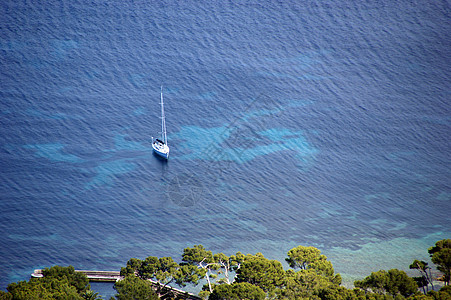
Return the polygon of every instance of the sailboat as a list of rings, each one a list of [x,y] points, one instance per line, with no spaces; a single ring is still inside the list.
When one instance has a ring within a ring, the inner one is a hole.
[[[161,109],[161,139],[158,139],[158,138],[154,140],[152,136],[152,147],[155,153],[160,156],[166,159],[170,158],[169,157],[169,147],[167,144],[167,138],[166,127],[164,110],[163,97],[162,86],[161,89],[160,101]]]

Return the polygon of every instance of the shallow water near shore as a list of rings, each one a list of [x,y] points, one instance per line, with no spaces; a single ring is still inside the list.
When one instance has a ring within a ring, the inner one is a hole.
[[[4,290],[8,283],[27,279],[34,269],[56,265],[73,265],[76,269],[119,270],[131,257],[170,256],[179,261],[184,248],[200,243],[212,251],[229,254],[262,252],[266,257],[283,261],[288,250],[298,245],[316,246],[331,260],[337,272],[343,275],[346,286],[378,269],[406,269],[414,259],[428,260],[427,249],[438,240],[451,237],[451,174],[450,33],[449,5],[445,3],[363,3],[253,1],[239,4],[218,2],[200,3],[170,1],[149,4],[115,1],[101,4],[81,1],[38,4],[8,1],[1,4],[0,155],[0,233],[0,288]],[[170,153],[169,162],[152,155],[151,137],[159,135],[159,91],[163,84]]]

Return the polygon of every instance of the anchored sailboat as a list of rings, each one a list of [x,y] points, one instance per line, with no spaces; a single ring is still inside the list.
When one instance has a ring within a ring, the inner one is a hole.
[[[154,140],[152,136],[152,147],[155,153],[160,156],[166,159],[168,159],[169,155],[169,148],[167,144],[167,137],[165,119],[162,88],[161,86],[160,106],[161,104],[161,139],[158,139],[158,138]]]

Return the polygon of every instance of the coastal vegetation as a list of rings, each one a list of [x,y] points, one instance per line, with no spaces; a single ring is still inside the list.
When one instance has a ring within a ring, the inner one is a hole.
[[[238,299],[322,299],[327,300],[340,299],[357,300],[372,299],[377,300],[381,299],[451,300],[450,272],[451,268],[451,239],[444,239],[435,243],[428,251],[436,270],[431,269],[426,261],[414,260],[408,268],[419,271],[419,277],[410,277],[403,270],[394,269],[377,271],[362,279],[354,282],[355,288],[349,289],[341,286],[342,277],[336,274],[332,264],[316,247],[297,246],[289,251],[285,260],[291,269],[284,270],[281,261],[266,259],[262,253],[250,254],[245,255],[238,251],[235,255],[228,256],[223,253],[214,253],[200,244],[183,250],[180,263],[169,257],[160,258],[152,256],[143,259],[131,258],[121,270],[122,279],[113,284],[117,293],[113,299],[121,300],[130,299]],[[44,278],[33,278],[28,281],[22,281],[8,285],[7,292],[0,292],[0,299],[100,299],[99,295],[90,289],[89,283],[85,275],[75,272],[73,266],[65,267],[55,266],[43,271]],[[198,285],[204,278],[205,282],[198,297],[179,290],[173,290],[171,286],[185,287],[187,284]],[[436,292],[438,282],[442,287]]]
[[[21,281],[17,283],[10,283],[7,288],[8,292],[6,293],[0,290],[0,299],[34,300],[45,299],[72,299],[76,300],[81,299],[88,299],[92,300],[96,299],[100,299],[97,293],[91,290],[87,277],[83,274],[76,272],[72,266],[64,267],[58,266],[54,266],[50,268],[45,268],[42,272],[44,278],[32,278],[28,281]]]

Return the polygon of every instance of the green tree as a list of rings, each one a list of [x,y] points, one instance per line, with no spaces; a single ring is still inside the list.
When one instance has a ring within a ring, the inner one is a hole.
[[[208,299],[213,300],[262,300],[266,298],[266,293],[259,287],[246,282],[236,283],[230,284],[216,285],[213,292],[210,295]]]
[[[431,273],[431,269],[426,262],[417,260],[414,260],[412,264],[408,267],[411,269],[416,269],[420,271],[421,276],[422,280],[413,278],[416,280],[416,281],[419,287],[423,288],[423,292],[426,293],[425,287],[427,287],[429,283],[430,285],[431,283],[432,289],[434,289],[433,282],[432,274]]]
[[[427,287],[429,283],[426,279],[425,277],[421,276],[417,277],[412,277],[415,281],[417,284],[417,286],[423,290],[423,294],[426,294],[427,291],[426,288]]]
[[[205,249],[203,245],[194,245],[193,248],[185,248],[183,252],[182,261],[189,265],[196,266],[202,270],[201,277],[205,277],[207,281],[210,293],[213,289],[212,284],[210,278],[216,278],[216,274],[212,274],[212,270],[216,270],[220,269],[220,265],[215,260],[212,252]]]
[[[235,255],[233,255],[229,257],[222,253],[214,254],[213,259],[214,257],[214,262],[218,264],[220,268],[221,269],[217,270],[218,275],[223,274],[224,274],[224,278],[217,281],[217,283],[224,283],[231,284],[231,278],[230,280],[231,273],[239,267],[239,261],[240,263],[239,257],[241,253],[239,252]]]
[[[49,279],[54,278],[60,281],[66,281],[69,285],[74,286],[77,290],[77,292],[81,294],[90,289],[89,281],[86,275],[82,273],[75,271],[73,266],[64,267],[60,266],[52,266],[54,267],[42,269],[43,277]]]
[[[28,281],[21,281],[17,283],[10,283],[7,288],[8,292],[2,295],[2,298],[8,299],[7,296],[11,299],[83,299],[82,296],[86,291],[90,290],[89,282],[85,274],[76,272],[72,266],[67,267],[53,266],[54,267],[44,269],[43,272],[44,278],[32,278]]]
[[[260,252],[255,255],[247,255],[243,262],[241,263],[239,268],[236,273],[236,282],[247,282],[255,285],[259,287],[266,292],[271,291],[278,287],[282,286],[284,280],[285,272],[280,262],[276,260],[269,260],[264,257]]]
[[[186,285],[186,283],[190,283],[196,285],[197,285],[200,279],[204,277],[204,272],[194,266],[186,264],[181,264],[178,270],[177,269],[176,279],[176,283],[181,287],[187,286]]]
[[[370,276],[368,276],[362,280],[358,280],[354,282],[354,286],[358,288],[360,288],[366,292],[369,290],[375,293],[380,294],[384,294],[386,291],[385,287],[387,283],[386,282],[388,279],[387,275],[385,270],[381,270],[376,272],[372,272]]]
[[[133,275],[140,276],[138,273],[140,266],[141,268],[142,260],[136,258],[132,258],[127,262],[126,266],[121,268],[120,273],[121,276]]]
[[[300,245],[292,249],[287,253],[288,257],[285,259],[290,266],[295,269],[299,269],[303,270],[312,269],[320,275],[327,277],[333,283],[340,285],[342,280],[340,274],[334,274],[334,269],[332,263],[328,261],[326,256],[321,254],[320,250],[314,247],[309,247]]]
[[[426,294],[429,296],[434,300],[447,300],[451,299],[451,286],[449,285],[445,285],[447,286],[443,286],[438,292],[436,291],[430,291]]]
[[[320,250],[314,247],[299,246],[292,249],[288,251],[288,258],[285,259],[292,268],[297,269],[297,268],[306,270],[311,263],[321,259],[321,254]]]
[[[366,291],[370,290],[376,293],[383,295],[387,293],[395,297],[399,294],[400,295],[406,297],[413,295],[417,290],[418,287],[414,279],[409,277],[405,272],[397,269],[392,269],[388,271],[382,270],[376,272],[372,272],[371,275],[360,281],[355,281],[354,284],[357,287],[362,289]]]
[[[317,296],[322,293],[325,294],[324,291],[335,286],[339,286],[330,281],[329,278],[319,274],[313,269],[303,269],[298,271],[288,270],[286,272],[283,287],[277,290],[277,293],[280,299],[314,299],[320,296]]]
[[[121,276],[135,275],[144,280],[152,280],[155,282],[155,286],[157,293],[160,297],[166,296],[168,293],[172,293],[172,289],[168,288],[169,284],[174,283],[182,287],[189,283],[197,284],[199,280],[203,275],[201,271],[194,267],[189,265],[180,265],[174,261],[171,257],[166,257],[158,258],[153,256],[149,256],[144,260],[133,258],[128,261],[126,267],[121,268]]]
[[[158,284],[166,285],[176,280],[178,273],[179,268],[179,264],[174,261],[171,257],[164,257],[160,258],[149,256],[142,263],[140,267],[138,272],[139,276],[143,279],[150,279],[155,280]]]
[[[3,291],[0,290],[0,300],[12,300],[13,298],[13,297],[10,293]]]
[[[191,248],[185,248],[182,257],[182,261],[186,264],[196,266],[199,270],[203,270],[201,276],[206,278],[207,282],[208,290],[211,294],[214,288],[214,284],[231,284],[234,279],[231,279],[232,273],[236,271],[239,267],[241,262],[246,258],[240,251],[236,255],[228,256],[223,253],[212,254],[212,251],[206,250],[203,245],[195,245]],[[217,280],[215,282],[211,281],[215,279]]]
[[[78,294],[76,287],[70,285],[67,281],[59,280],[55,278],[32,278],[28,281],[21,281],[17,283],[12,283],[7,286],[7,290],[14,300],[30,300],[53,299],[67,299],[80,300],[84,299]]]
[[[320,288],[316,290],[314,295],[318,297],[322,300],[363,300],[372,299],[370,294],[366,294],[362,290],[354,289],[353,290],[337,285],[331,285],[327,287]],[[373,295],[380,296],[375,294]]]
[[[417,291],[418,287],[415,281],[410,277],[404,271],[396,269],[392,269],[388,271],[388,279],[387,292],[395,297],[398,293],[399,294],[405,297],[408,297],[412,295]]]
[[[96,292],[92,290],[87,290],[81,295],[83,299],[88,300],[93,300],[102,299],[100,295]]]
[[[443,278],[444,278],[445,285],[449,285],[451,277],[451,239],[444,239],[436,242],[435,246],[429,248],[428,251],[431,257],[432,262],[437,265],[437,269],[444,274]]]
[[[128,275],[123,279],[115,282],[114,288],[118,293],[114,296],[118,300],[133,300],[137,299],[142,300],[153,300],[160,299],[154,290],[150,281],[141,279],[141,278],[134,276]]]

